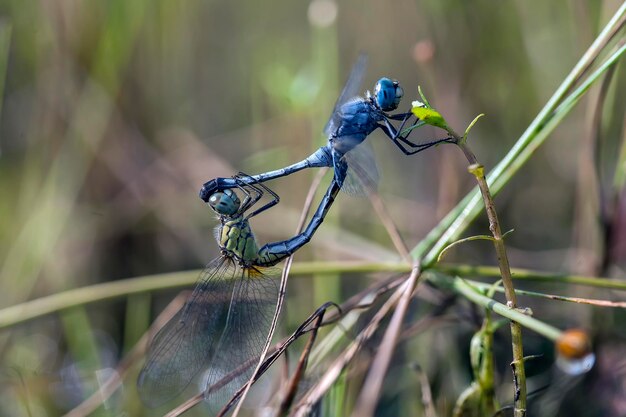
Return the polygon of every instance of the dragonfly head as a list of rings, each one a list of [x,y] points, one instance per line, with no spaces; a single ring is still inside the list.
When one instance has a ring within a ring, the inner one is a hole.
[[[214,211],[220,215],[230,216],[234,214],[239,210],[240,206],[240,200],[236,193],[230,189],[226,189],[226,190],[214,193],[209,197],[208,204]]]
[[[395,110],[398,106],[403,96],[403,90],[398,81],[383,77],[377,81],[374,90],[374,99],[379,108],[385,112]]]

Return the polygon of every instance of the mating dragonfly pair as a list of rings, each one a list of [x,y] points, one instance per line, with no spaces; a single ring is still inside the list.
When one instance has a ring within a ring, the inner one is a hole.
[[[416,119],[402,134],[413,113],[387,114],[397,108],[404,93],[397,81],[382,77],[376,84],[373,95],[368,92],[365,97],[357,96],[365,71],[367,58],[362,54],[353,68],[324,130],[329,142],[304,160],[281,169],[252,176],[241,174],[231,178],[218,178],[204,183],[199,196],[218,214],[220,221],[216,236],[222,255],[207,266],[191,296],[180,311],[158,333],[151,344],[146,362],[139,376],[138,387],[141,398],[148,405],[157,406],[180,394],[202,369],[208,370],[203,382],[205,397],[212,404],[222,404],[250,378],[253,367],[238,373],[220,386],[220,381],[247,361],[260,355],[269,329],[278,294],[278,287],[265,268],[274,266],[308,243],[326,215],[340,190],[362,195],[375,187],[378,177],[371,148],[364,140],[378,128],[406,155],[414,154],[441,143],[453,143],[452,137],[419,144],[409,141],[408,136],[420,120]],[[323,198],[305,230],[291,239],[258,246],[248,220],[278,203],[279,197],[262,183],[313,167],[333,167],[334,176]],[[251,211],[265,193],[274,198],[268,203]],[[391,121],[401,121],[397,129]]]

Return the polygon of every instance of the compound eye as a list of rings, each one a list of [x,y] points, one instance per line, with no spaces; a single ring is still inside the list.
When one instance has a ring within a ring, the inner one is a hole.
[[[403,88],[398,85],[396,85],[396,98],[398,98],[399,99],[403,97],[404,93]]]
[[[210,196],[208,203],[213,210],[217,213],[221,215],[231,215],[237,212],[239,208],[240,203],[239,199],[235,193],[230,190],[226,190],[222,192],[217,192]]]
[[[210,207],[217,211],[216,209],[220,204],[220,202],[223,196],[223,193],[219,192],[212,194],[209,199],[208,203]]]
[[[393,81],[389,78],[383,77],[377,83],[375,89],[375,96],[376,103],[381,110],[386,111],[394,110],[396,108],[395,104],[396,98],[396,87]]]

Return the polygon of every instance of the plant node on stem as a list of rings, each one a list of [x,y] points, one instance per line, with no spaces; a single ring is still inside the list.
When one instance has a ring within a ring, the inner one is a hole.
[[[494,203],[484,173],[484,167],[478,161],[476,157],[467,144],[467,137],[469,132],[481,115],[475,118],[467,128],[462,136],[458,135],[448,124],[440,113],[433,109],[420,88],[419,92],[423,102],[414,102],[413,113],[426,123],[444,129],[454,138],[454,143],[460,147],[469,163],[468,171],[476,178],[484,203],[489,222],[489,228],[493,236],[493,242],[497,255],[499,267],[508,307],[512,309],[517,309],[517,303],[511,276],[510,268],[505,246]],[[526,386],[521,324],[511,320],[510,324],[512,340],[513,360],[512,365],[515,388],[515,400],[514,417],[522,417],[526,415]]]
[[[518,308],[511,276],[509,263],[495,207],[484,173],[484,167],[478,163],[475,156],[468,146],[467,142],[454,133],[449,132],[458,140],[457,144],[463,151],[470,163],[469,170],[475,177],[479,186],[489,221],[489,228],[493,236],[493,241],[497,256],[508,307],[514,309]],[[515,406],[514,413],[516,417],[526,416],[526,387],[522,340],[522,332],[520,323],[511,321],[510,325],[512,338],[513,358],[511,365],[513,370],[515,387]]]

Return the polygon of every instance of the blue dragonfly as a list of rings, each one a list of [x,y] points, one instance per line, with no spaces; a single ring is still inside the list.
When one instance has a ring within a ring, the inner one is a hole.
[[[179,395],[202,370],[207,370],[203,384],[205,397],[211,408],[220,409],[250,377],[255,366],[242,366],[252,360],[258,360],[268,334],[279,292],[275,278],[279,271],[272,267],[292,254],[307,243],[320,225],[340,189],[336,182],[332,181],[320,205],[305,230],[291,239],[259,246],[248,220],[277,204],[280,198],[273,191],[243,173],[232,178],[237,188],[218,191],[209,196],[207,203],[218,216],[221,224],[216,228],[216,238],[222,254],[210,263],[201,274],[194,291],[181,309],[155,336],[148,350],[147,358],[137,382],[139,396],[146,405],[156,407]],[[253,211],[253,209],[266,192],[272,200]],[[240,198],[236,190],[245,198]]]
[[[384,77],[377,81],[372,95],[368,90],[364,98],[358,95],[367,64],[367,55],[361,54],[356,62],[325,127],[324,132],[329,142],[304,160],[283,168],[249,177],[251,181],[262,182],[286,176],[307,168],[322,167],[334,167],[334,181],[347,192],[353,194],[366,194],[368,189],[375,188],[379,177],[372,151],[368,143],[362,143],[373,132],[379,128],[404,155],[412,155],[444,142],[453,143],[453,138],[449,137],[423,143],[413,143],[407,138],[420,121],[416,118],[412,125],[405,130],[407,124],[414,115],[410,112],[394,114],[388,113],[397,109],[404,93],[402,88],[397,81]],[[216,178],[205,183],[200,191],[200,198],[205,201],[215,192],[237,186],[232,178]],[[400,121],[400,125],[397,129],[391,121]]]

